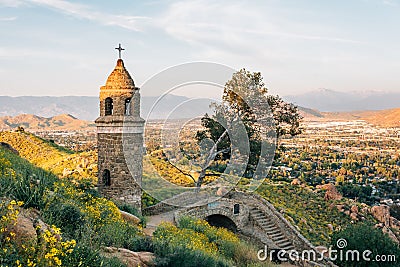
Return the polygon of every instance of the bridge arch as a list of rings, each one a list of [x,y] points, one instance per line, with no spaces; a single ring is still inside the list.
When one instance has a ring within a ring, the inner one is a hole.
[[[224,215],[218,214],[214,214],[207,216],[205,219],[211,226],[222,227],[227,229],[231,231],[236,233],[238,230],[238,228],[236,224],[233,220],[228,217]]]
[[[175,215],[175,219],[177,223],[180,216],[190,216],[208,221],[210,225],[220,227],[224,227],[234,232],[241,232],[248,223],[249,219],[249,209],[240,201],[222,198],[217,201],[200,206],[179,211]]]

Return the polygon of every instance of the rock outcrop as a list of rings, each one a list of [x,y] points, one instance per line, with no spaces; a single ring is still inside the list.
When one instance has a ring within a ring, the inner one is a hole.
[[[334,184],[328,183],[329,184],[319,185],[315,188],[320,189],[321,189],[326,191],[324,199],[327,200],[340,200],[342,199],[342,195],[340,194]]]
[[[134,252],[127,249],[122,248],[110,247],[104,247],[103,250],[102,255],[106,257],[112,258],[115,257],[119,259],[119,260],[127,265],[127,267],[138,267],[136,266],[145,267],[149,267],[154,266],[154,257],[153,253],[149,252]]]
[[[301,181],[298,179],[296,178],[292,180],[291,185],[297,185],[295,186],[301,185]]]
[[[23,245],[27,243],[36,243],[38,239],[38,234],[46,230],[50,229],[48,225],[40,219],[39,213],[36,209],[27,210],[21,208],[19,213],[15,224],[9,227],[9,231],[15,233],[15,241],[17,245]]]
[[[24,212],[19,213],[16,222],[17,223],[8,229],[12,232],[14,232],[16,237],[15,242],[19,245],[25,244],[31,242],[36,242],[37,238],[37,235],[36,230],[34,226],[33,218],[30,216],[28,212],[22,211]]]
[[[382,223],[386,226],[390,227],[390,207],[386,205],[382,205],[378,206],[373,206],[371,209],[371,213],[378,221]]]
[[[120,213],[123,219],[129,223],[136,225],[140,224],[141,220],[136,216],[127,212],[121,211],[120,209]]]

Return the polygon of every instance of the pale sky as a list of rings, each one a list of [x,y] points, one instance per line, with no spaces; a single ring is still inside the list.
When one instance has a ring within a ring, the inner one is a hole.
[[[118,54],[114,48],[120,43],[126,49],[123,53],[125,65],[139,87],[152,76],[168,67],[182,63],[197,61],[215,62],[236,69],[245,68],[252,71],[261,71],[271,93],[282,95],[295,94],[326,88],[338,91],[400,91],[400,0],[313,0],[209,1],[205,0],[189,1],[92,1],[36,0],[0,0],[0,95],[18,96],[23,95],[96,95],[115,65]],[[142,95],[154,95],[157,93],[142,91]]]

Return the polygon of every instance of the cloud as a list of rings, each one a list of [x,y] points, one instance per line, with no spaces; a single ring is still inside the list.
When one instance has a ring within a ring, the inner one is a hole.
[[[0,0],[0,6],[11,7],[15,7],[13,8],[18,7],[24,5],[24,1],[16,0]]]
[[[92,9],[90,6],[66,1],[62,0],[27,0],[27,2],[32,4],[37,5],[43,6],[49,8],[67,15],[73,16],[80,19],[84,19],[98,22],[104,25],[109,25],[118,26],[129,30],[136,31],[141,31],[143,27],[145,20],[150,19],[142,16],[131,16],[116,14],[110,14],[97,11]]]
[[[17,19],[17,17],[0,17],[0,21],[13,21]]]
[[[220,54],[229,55],[237,57],[243,55],[247,57],[250,55],[265,58],[282,58],[287,57],[296,58],[303,57],[304,47],[307,51],[312,47],[332,47],[339,43],[351,45],[362,44],[362,42],[342,37],[339,30],[321,25],[306,24],[293,18],[293,12],[275,7],[272,0],[259,5],[251,5],[245,2],[233,2],[202,0],[189,1],[172,3],[158,19],[156,24],[171,36],[202,49],[196,51],[200,56],[204,56],[201,52],[214,56]],[[302,45],[303,51],[299,52],[301,48],[296,43]]]
[[[399,4],[397,0],[381,0],[383,4],[389,6],[394,6],[392,7],[397,6],[399,5]]]

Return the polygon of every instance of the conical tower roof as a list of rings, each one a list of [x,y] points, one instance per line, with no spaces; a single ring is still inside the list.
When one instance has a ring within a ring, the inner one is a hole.
[[[106,89],[115,90],[122,90],[126,89],[131,90],[135,89],[135,85],[133,80],[129,73],[126,69],[124,65],[124,63],[122,59],[118,59],[117,63],[114,69],[110,75],[109,76],[106,82],[106,85],[101,88],[103,90],[108,90]]]

